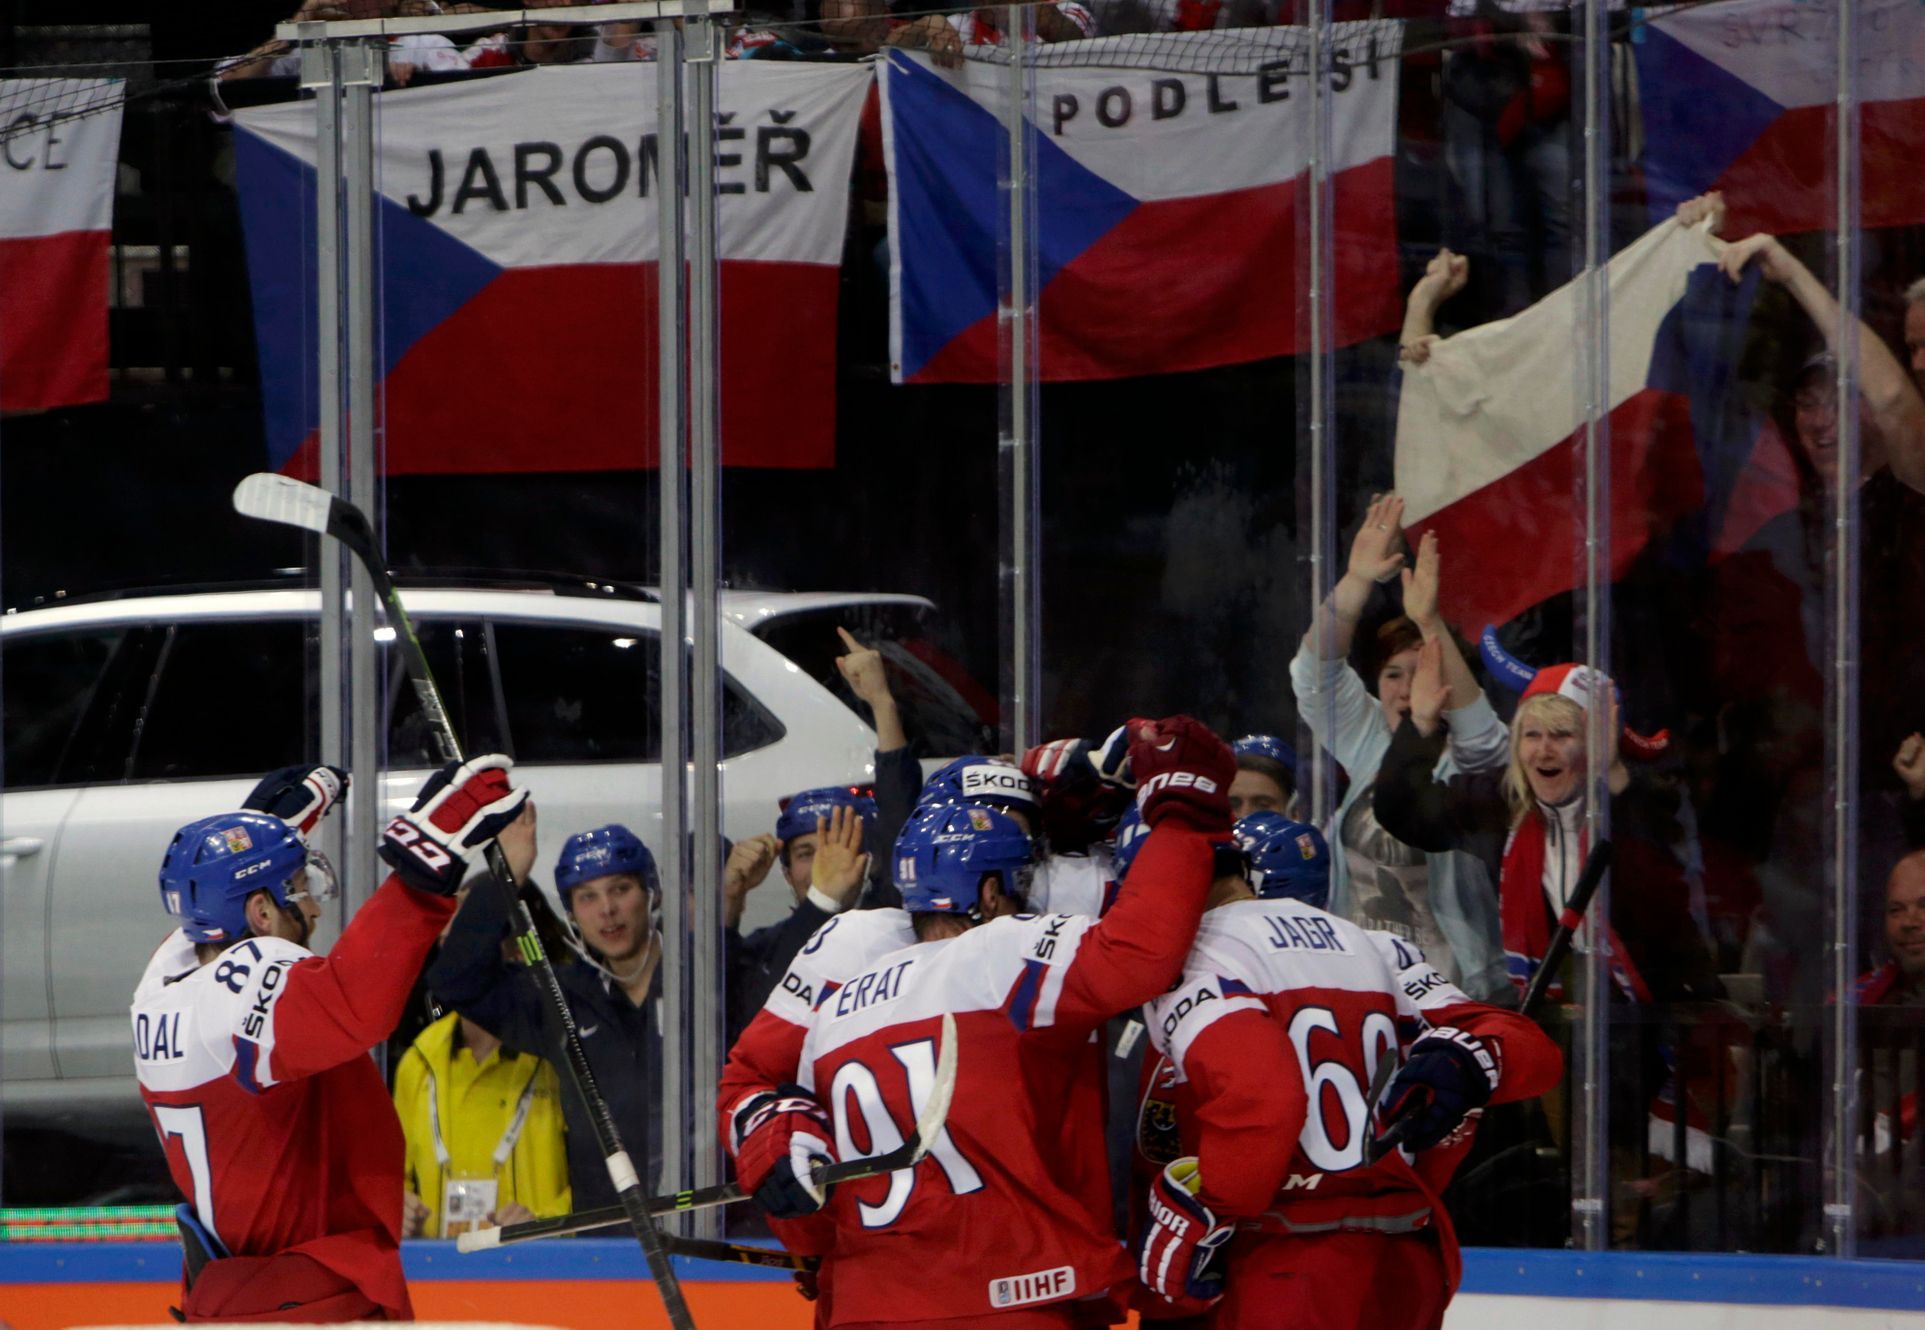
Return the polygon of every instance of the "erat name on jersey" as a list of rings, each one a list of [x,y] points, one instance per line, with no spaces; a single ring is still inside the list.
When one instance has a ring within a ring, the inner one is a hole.
[[[1279,950],[1301,950],[1349,952],[1350,948],[1346,945],[1329,919],[1306,916],[1269,915],[1264,918],[1271,946]]]
[[[1076,1292],[1076,1277],[1074,1268],[1069,1265],[1028,1274],[993,1279],[988,1286],[991,1305],[999,1309],[1068,1298]]]
[[[834,1020],[840,1020],[868,1008],[896,1000],[902,993],[906,975],[916,962],[912,957],[882,969],[863,974],[838,990],[835,996]]]

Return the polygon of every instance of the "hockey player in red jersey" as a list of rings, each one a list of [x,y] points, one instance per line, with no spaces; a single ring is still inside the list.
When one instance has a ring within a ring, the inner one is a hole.
[[[1301,898],[1327,894],[1327,852],[1315,830],[1268,812],[1239,823],[1239,843],[1253,854],[1255,886],[1232,878],[1215,885],[1181,984],[1148,1008],[1151,1039],[1173,1069],[1176,1132],[1186,1153],[1164,1166],[1151,1183],[1147,1223],[1138,1246],[1140,1278],[1151,1295],[1150,1314],[1198,1314],[1215,1306],[1210,1325],[1226,1330],[1295,1329],[1433,1330],[1439,1326],[1460,1274],[1456,1240],[1439,1195],[1468,1145],[1481,1106],[1533,1097],[1552,1087],[1563,1074],[1559,1049],[1530,1020],[1471,1000],[1402,940],[1358,928]],[[1374,1117],[1367,1098],[1381,1060],[1405,1055]],[[1366,1149],[1381,1124],[1399,1123],[1402,1144],[1371,1164]]]
[[[379,851],[395,871],[353,917],[325,959],[305,947],[332,881],[302,835],[346,784],[340,773],[319,767],[252,802],[273,812],[244,810],[197,820],[176,833],[159,872],[163,903],[183,924],[162,943],[140,981],[131,1010],[138,1081],[185,1205],[179,1210],[186,1249],[182,1310],[186,1320],[329,1321],[412,1318],[399,1255],[404,1139],[380,1073],[365,1053],[391,1033],[428,950],[454,911],[453,896],[470,857],[523,813],[528,793],[509,788],[506,757],[490,756],[444,767],[426,782],[412,809],[389,822]]]
[[[815,1000],[797,1085],[722,1107],[742,1184],[798,1215],[824,1203],[809,1178],[812,1162],[881,1153],[903,1140],[932,1084],[941,1016],[954,1015],[959,1039],[957,1089],[944,1131],[918,1167],[838,1188],[823,1208],[827,1324],[844,1328],[993,1326],[1005,1330],[1107,1323],[1113,1292],[1129,1282],[1129,1259],[1111,1234],[1100,1114],[1068,1112],[1094,1068],[1085,1051],[1102,1021],[1164,990],[1179,972],[1212,872],[1216,841],[1228,840],[1227,788],[1235,767],[1227,746],[1194,720],[1181,718],[1132,723],[1122,736],[1150,834],[1118,902],[1102,920],[1070,915],[985,918],[985,904],[1021,896],[1030,847],[1019,826],[998,811],[965,805],[933,809],[903,830],[894,867],[918,939]]]

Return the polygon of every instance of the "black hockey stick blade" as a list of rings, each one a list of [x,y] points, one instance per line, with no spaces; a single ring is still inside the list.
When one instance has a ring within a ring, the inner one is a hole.
[[[1539,1006],[1571,946],[1577,929],[1581,924],[1590,904],[1611,864],[1614,851],[1611,841],[1601,838],[1591,850],[1559,919],[1557,929],[1525,992],[1520,1008],[1522,1014],[1530,1018]]]
[[[934,1079],[915,1131],[897,1148],[880,1155],[838,1162],[814,1173],[816,1185],[825,1188],[914,1166],[925,1156],[943,1130],[953,1098],[957,1068],[957,1038],[953,1015],[945,1013],[941,1023],[941,1042]],[[469,1253],[536,1239],[565,1236],[624,1223],[627,1214],[620,1206],[610,1206],[466,1233],[457,1238],[458,1251]],[[711,1187],[657,1196],[646,1201],[649,1214],[656,1216],[689,1212],[751,1199],[737,1184],[729,1183]]]

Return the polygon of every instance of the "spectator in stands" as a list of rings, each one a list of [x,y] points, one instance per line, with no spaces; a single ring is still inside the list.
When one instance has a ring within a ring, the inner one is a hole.
[[[1925,734],[1914,732],[1901,743],[1893,758],[1893,768],[1903,788],[1904,798],[1902,815],[1907,843],[1910,849],[1925,849]]]
[[[927,50],[938,67],[960,68],[965,47],[1003,44],[1007,9],[991,7],[973,9],[950,15],[929,14],[893,28],[885,44]],[[1047,43],[1075,40],[1097,35],[1096,19],[1089,9],[1075,0],[1055,0],[1035,6],[1036,41]]]
[[[395,85],[407,85],[418,68],[442,73],[468,69],[469,57],[447,36],[436,33],[408,33],[390,38],[388,45],[388,78]],[[468,4],[434,5],[431,0],[306,0],[286,22],[316,22],[379,17],[414,17],[446,12],[470,12],[480,7]],[[289,43],[274,37],[242,56],[220,62],[216,69],[220,80],[272,77],[294,78],[300,75],[301,53]]]
[[[1435,640],[1456,700],[1446,714],[1447,750],[1436,759],[1438,775],[1494,769],[1505,760],[1506,730],[1480,691],[1437,612],[1440,554],[1434,533],[1423,538],[1415,571],[1405,570],[1401,528],[1403,502],[1394,495],[1376,495],[1352,542],[1347,569],[1315,616],[1289,669],[1300,712],[1316,739],[1328,748],[1353,778],[1334,819],[1331,909],[1369,928],[1387,931],[1417,943],[1445,974],[1479,1000],[1501,999],[1507,992],[1494,885],[1476,857],[1453,851],[1430,853],[1393,835],[1379,822],[1371,795],[1393,734],[1411,710],[1410,688],[1420,645]],[[1377,584],[1403,577],[1405,614],[1384,624],[1376,633],[1369,662],[1376,698],[1348,660],[1360,621]]]
[[[1276,736],[1251,734],[1238,739],[1232,745],[1236,757],[1238,774],[1232,784],[1229,795],[1233,818],[1240,818],[1257,811],[1273,811],[1290,815],[1296,801],[1297,779],[1297,756],[1293,747]]]
[[[627,827],[612,824],[570,837],[557,858],[554,883],[578,940],[573,957],[555,958],[555,972],[581,1037],[582,1048],[621,1138],[650,1192],[657,1190],[662,1158],[659,1093],[662,1077],[661,944],[654,920],[661,896],[652,853]],[[563,1038],[532,975],[502,955],[509,919],[500,891],[483,875],[468,894],[428,975],[429,985],[442,1002],[521,1053],[560,1048]],[[573,1203],[580,1209],[611,1205],[616,1201],[592,1126],[572,1094],[564,1102]],[[541,894],[526,876],[536,857],[532,833],[509,857],[525,896]]]
[[[1925,849],[1915,849],[1896,862],[1885,884],[1884,942],[1887,959],[1859,979],[1855,993],[1861,1007],[1885,1009],[1860,1013],[1860,1090],[1870,1127],[1870,1139],[1859,1140],[1859,1227],[1862,1237],[1879,1242],[1879,1250],[1867,1254],[1917,1257],[1925,1252],[1925,1192],[1916,1183],[1921,1166],[1918,1112],[1920,1081],[1921,1033],[1925,1031]]]
[[[451,1013],[427,1028],[408,1050],[397,1067],[393,1095],[407,1141],[402,1237],[452,1238],[472,1229],[568,1213],[571,1205],[559,1080],[553,1067],[540,1057],[511,1049],[476,1023]]]
[[[875,800],[846,786],[804,790],[783,803],[774,836],[754,837],[758,855],[768,853],[754,877],[731,875],[725,882],[725,918],[730,981],[729,1014],[730,1039],[752,1019],[797,952],[818,928],[839,912],[857,905],[872,857],[864,851],[864,826],[874,820]],[[747,893],[766,877],[770,861],[779,861],[796,903],[786,918],[741,938],[739,926]]]

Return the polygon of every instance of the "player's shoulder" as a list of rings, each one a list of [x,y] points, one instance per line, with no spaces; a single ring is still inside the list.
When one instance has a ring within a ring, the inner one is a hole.
[[[839,969],[846,973],[853,967],[861,968],[877,957],[914,942],[914,929],[908,912],[898,908],[847,911],[833,916],[816,929],[797,954],[798,961],[806,959],[824,970]]]
[[[1000,917],[972,930],[956,941],[963,944],[951,964],[960,965],[991,963],[1001,959],[1016,963],[1040,962],[1061,965],[1069,960],[1082,936],[1095,921],[1091,916],[1079,913],[1055,912],[1044,914],[1022,914]]]
[[[1304,902],[1287,899],[1259,899],[1232,903],[1208,912],[1199,930],[1197,950],[1228,963],[1240,962],[1277,975],[1307,974],[1330,979],[1341,975],[1378,976],[1386,964],[1369,934],[1351,921]]]

